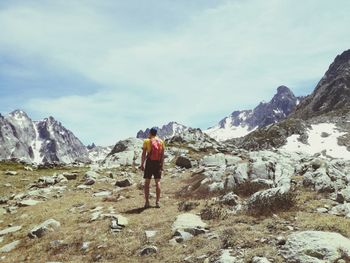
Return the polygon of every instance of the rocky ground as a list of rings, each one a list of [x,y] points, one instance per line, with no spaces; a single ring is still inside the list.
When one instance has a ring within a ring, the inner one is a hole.
[[[142,177],[133,154],[139,146],[139,141],[126,141],[121,143],[105,164],[88,166],[36,167],[10,163],[0,163],[0,258],[1,262],[240,262],[350,262],[350,205],[350,190],[349,163],[338,159],[326,159],[322,157],[293,154],[279,150],[250,152],[219,144],[203,137],[190,141],[193,136],[173,139],[167,143],[167,161],[162,184],[161,208],[143,209],[143,192]],[[153,185],[152,187],[151,202],[155,202]]]

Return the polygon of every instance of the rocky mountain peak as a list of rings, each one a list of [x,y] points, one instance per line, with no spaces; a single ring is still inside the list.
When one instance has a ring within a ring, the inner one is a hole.
[[[256,129],[278,122],[291,114],[299,102],[300,98],[296,97],[288,87],[284,86],[279,86],[276,93],[269,102],[261,102],[252,110],[235,111],[230,115],[221,120],[217,125],[206,130],[205,132],[214,138],[220,141],[244,136]]]
[[[306,97],[304,101],[298,106],[294,115],[296,117],[304,119],[308,119],[326,114],[331,114],[340,115],[336,113],[341,110],[343,116],[343,114],[350,111],[350,49],[337,56],[321,80],[320,80],[312,94]]]
[[[184,125],[174,121],[172,121],[167,124],[166,124],[161,127],[154,127],[158,130],[157,135],[159,137],[163,139],[171,138],[172,137],[183,132],[189,128]],[[147,128],[145,131],[141,130],[137,133],[136,138],[139,138],[144,139],[142,138],[147,138],[150,131],[150,128]]]

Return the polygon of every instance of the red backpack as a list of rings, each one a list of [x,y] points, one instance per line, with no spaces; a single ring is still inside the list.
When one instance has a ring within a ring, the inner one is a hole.
[[[160,139],[156,138],[152,139],[150,139],[151,146],[151,150],[149,154],[148,155],[148,159],[153,160],[160,160],[163,152],[163,146]]]

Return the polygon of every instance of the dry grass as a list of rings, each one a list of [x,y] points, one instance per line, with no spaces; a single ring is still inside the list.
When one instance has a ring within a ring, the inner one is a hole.
[[[203,234],[181,244],[175,245],[168,244],[173,235],[171,227],[177,215],[181,213],[178,209],[184,201],[191,201],[197,203],[191,209],[191,213],[198,214],[208,208],[206,195],[192,200],[187,196],[177,196],[178,192],[190,183],[198,183],[199,178],[192,177],[187,173],[175,178],[165,175],[162,181],[162,190],[161,209],[152,208],[145,210],[141,209],[144,203],[143,192],[135,186],[128,187],[117,193],[126,198],[115,201],[91,196],[93,192],[104,189],[109,190],[115,189],[112,183],[97,183],[87,190],[75,190],[75,186],[79,184],[86,168],[81,168],[79,178],[68,182],[68,190],[60,198],[52,198],[36,206],[19,208],[16,214],[6,214],[0,217],[0,230],[10,224],[23,226],[21,231],[5,236],[1,246],[15,240],[22,240],[20,246],[11,253],[5,254],[6,258],[1,262],[45,262],[49,261],[76,262],[183,262],[184,258],[190,256],[194,259],[199,256],[206,255],[212,260],[220,253],[220,249],[232,247],[234,254],[239,250],[244,252],[245,261],[249,262],[253,256],[263,256],[274,259],[274,262],[284,262],[278,255],[278,248],[274,244],[275,237],[279,235],[285,236],[294,231],[288,230],[287,225],[291,225],[299,230],[321,230],[338,232],[350,238],[350,223],[348,219],[327,215],[314,213],[315,209],[329,203],[323,195],[301,187],[296,190],[296,205],[287,211],[277,211],[275,216],[270,215],[260,216],[242,213],[237,215],[228,214],[224,216],[211,216],[206,220],[211,232],[218,235],[217,239],[208,240]],[[31,172],[24,171],[22,165],[10,168],[0,165],[0,174],[2,182],[0,190],[4,196],[26,190],[29,183],[44,175],[50,175],[62,169],[50,169]],[[104,213],[108,213],[109,206],[128,218],[130,224],[121,232],[115,235],[109,230],[110,219],[101,219],[90,223],[91,209],[102,205]],[[51,232],[39,239],[31,239],[26,236],[30,229],[49,218],[53,218],[61,223],[61,228],[55,232]],[[143,257],[139,256],[140,249],[147,244],[144,230],[158,230],[157,234],[152,243],[160,249],[158,254]],[[15,176],[6,176],[2,173],[7,170],[16,170],[20,173]],[[80,250],[83,242],[91,242],[87,251]],[[3,184],[9,182],[15,187],[6,190]],[[53,240],[62,240],[62,244],[50,245]],[[80,209],[70,210],[74,207],[82,204],[86,205]],[[113,173],[118,176],[122,171],[114,168]],[[151,192],[156,191],[152,182]],[[134,181],[142,180],[141,176]],[[151,198],[151,204],[156,201]],[[215,209],[215,204],[209,207]],[[129,170],[123,167],[124,172]]]

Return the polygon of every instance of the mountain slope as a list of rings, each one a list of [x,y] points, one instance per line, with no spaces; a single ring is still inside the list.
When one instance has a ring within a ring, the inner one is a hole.
[[[350,106],[350,50],[348,50],[337,56],[321,80],[320,80],[312,94],[309,95],[297,108],[293,116],[299,118],[306,119],[335,111],[337,110],[348,111]]]
[[[350,159],[350,154],[348,151],[350,148],[350,80],[350,51],[348,50],[337,56],[329,68],[312,93],[303,100],[293,113],[286,119],[280,122],[255,131],[244,137],[233,141],[238,146],[250,150],[257,150],[282,147],[285,150],[306,152],[310,154],[320,154],[337,158],[343,158]]]
[[[154,127],[158,129],[157,136],[163,139],[165,139],[173,137],[173,136],[181,134],[183,132],[189,128],[184,125],[180,124],[176,122],[169,122],[168,124],[164,125],[160,128],[161,127]],[[148,127],[145,131],[141,130],[137,133],[136,138],[138,138],[142,139],[147,138],[150,131],[150,130]]]
[[[212,137],[220,141],[244,136],[256,129],[264,127],[271,124],[276,123],[284,119],[293,111],[300,100],[300,98],[296,97],[288,87],[284,86],[277,87],[277,92],[269,102],[262,102],[252,110],[235,111],[230,115],[222,120],[215,126],[203,131]]]
[[[84,161],[82,162],[89,161],[87,149],[73,133],[67,129],[59,122],[52,117],[46,118],[40,121],[32,121],[25,112],[20,110],[16,110],[5,116],[0,115],[0,159],[17,159],[27,162],[44,163],[57,162],[70,163],[76,161]]]

